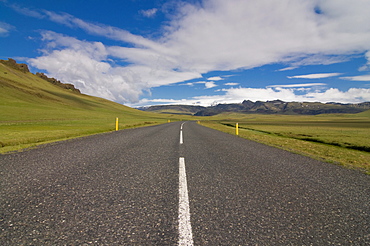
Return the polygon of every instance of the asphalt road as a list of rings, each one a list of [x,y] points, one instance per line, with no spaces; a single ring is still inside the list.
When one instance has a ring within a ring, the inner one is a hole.
[[[370,245],[370,177],[358,172],[290,153],[203,127],[193,122],[187,122],[181,126],[181,121],[162,125],[120,131],[51,144],[19,153],[0,155],[0,245],[174,245],[190,243],[197,245]],[[188,224],[182,226],[181,217],[186,222],[187,215],[180,215],[183,211],[190,211]]]

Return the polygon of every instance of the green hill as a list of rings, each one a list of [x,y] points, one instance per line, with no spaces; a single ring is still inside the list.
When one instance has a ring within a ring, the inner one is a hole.
[[[165,123],[170,116],[165,116],[133,109],[101,98],[80,94],[79,91],[67,84],[63,84],[58,81],[40,76],[37,76],[29,72],[26,64],[16,64],[14,60],[9,59],[9,61],[0,61],[0,153],[32,146],[50,141],[65,139],[73,137],[111,131],[115,130],[115,120],[117,116],[120,122],[119,127],[120,129],[153,124]]]
[[[365,111],[356,115],[360,116],[369,117],[370,117],[370,110],[366,110],[368,111]]]

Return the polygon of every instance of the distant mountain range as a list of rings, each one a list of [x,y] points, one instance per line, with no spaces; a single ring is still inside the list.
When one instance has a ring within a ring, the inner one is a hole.
[[[370,102],[367,102],[355,104],[329,103],[311,102],[285,102],[280,100],[266,101],[267,102],[259,101],[253,102],[249,100],[245,100],[241,103],[227,104],[220,104],[213,106],[206,107],[186,105],[162,105],[138,108],[141,110],[161,113],[180,114],[200,116],[210,116],[228,112],[233,112],[249,114],[257,113],[260,114],[274,114],[307,115],[329,114],[334,113],[359,113],[370,109]]]

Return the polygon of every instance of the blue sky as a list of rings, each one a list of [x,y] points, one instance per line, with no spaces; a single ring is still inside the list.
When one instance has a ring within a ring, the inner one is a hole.
[[[355,103],[370,101],[370,27],[370,0],[260,0],[256,1],[234,0],[190,0],[186,1],[160,0],[120,0],[114,1],[88,0],[66,0],[62,1],[36,0],[0,0],[0,59],[12,58],[28,64],[32,72],[43,72],[66,83],[72,83],[84,93],[109,99],[132,107],[161,104],[175,104],[208,105],[220,103],[236,103],[245,100],[262,101],[279,99],[285,101],[309,101]]]

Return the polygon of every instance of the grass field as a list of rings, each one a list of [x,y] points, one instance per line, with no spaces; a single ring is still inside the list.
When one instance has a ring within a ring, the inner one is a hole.
[[[239,136],[245,138],[315,158],[321,160],[341,165],[350,168],[360,169],[370,175],[370,110],[362,113],[353,115],[325,115],[309,116],[297,115],[293,116],[289,115],[254,115],[226,114],[213,117],[206,121],[201,121],[202,125],[233,134],[235,134],[235,125],[238,121],[239,127]]]
[[[56,86],[30,73],[25,73],[8,67],[0,63],[0,153],[17,150],[37,145],[48,142],[105,132],[115,131],[115,118],[119,117],[119,129],[131,128],[156,124],[166,123],[168,119],[176,120],[178,116],[170,115],[164,115],[140,111],[103,99],[76,93]]]

